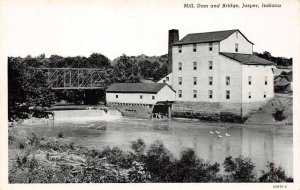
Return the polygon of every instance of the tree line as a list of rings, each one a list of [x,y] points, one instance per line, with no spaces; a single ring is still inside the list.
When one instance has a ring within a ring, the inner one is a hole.
[[[82,56],[70,57],[64,57],[56,55],[52,55],[47,59],[44,54],[34,57],[28,56],[24,58],[20,57],[8,57],[8,116],[9,120],[28,117],[30,113],[30,107],[34,107],[39,106],[43,108],[51,106],[54,103],[63,100],[74,103],[80,103],[85,102],[94,104],[100,101],[105,101],[105,88],[113,83],[122,82],[141,82],[145,79],[150,79],[155,82],[167,74],[167,64],[165,58],[157,57],[138,56],[136,57],[132,56],[130,57],[124,54],[114,60],[114,64],[104,55],[98,53],[94,53],[87,57]],[[49,85],[45,74],[40,70],[33,71],[34,68],[64,68],[62,67],[73,68],[100,68],[105,70],[107,74],[103,83],[104,89],[91,91],[87,90],[52,90]],[[84,94],[90,94],[87,98]]]
[[[262,58],[273,62],[277,64],[277,66],[292,66],[293,64],[293,59],[291,58],[282,57],[278,57],[272,56],[270,52],[266,51],[265,51],[262,53],[254,52],[254,56],[255,55]]]

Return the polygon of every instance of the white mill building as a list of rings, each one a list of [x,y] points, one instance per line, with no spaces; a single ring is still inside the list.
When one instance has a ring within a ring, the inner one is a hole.
[[[169,37],[168,64],[168,75],[162,79],[156,84],[147,84],[143,83],[133,84],[128,84],[124,83],[111,85],[106,91],[107,101],[110,105],[121,107],[124,111],[140,113],[143,111],[136,106],[142,106],[150,108],[160,102],[166,102],[170,108],[169,101],[173,103],[172,108],[172,115],[182,117],[186,116],[199,118],[211,115],[216,115],[220,116],[223,113],[230,113],[243,116],[260,107],[274,96],[273,89],[274,63],[253,55],[253,43],[248,39],[238,30],[231,30],[202,33],[195,33],[189,34],[180,40],[178,30],[169,30]],[[160,85],[164,83],[169,84],[165,86]],[[148,115],[152,110],[147,110]],[[130,105],[132,108],[125,108]]]
[[[274,95],[273,91],[274,63],[253,55],[253,43],[248,39],[238,30],[231,30],[202,33],[195,33],[189,34],[180,40],[178,30],[169,30],[169,66],[168,70],[169,74],[159,82],[165,82],[171,86],[176,92],[176,102],[182,102],[176,105],[177,109],[188,107],[200,111],[210,111],[214,108],[221,110],[227,110],[234,112],[246,114],[251,110],[259,107],[270,99],[272,99]]]

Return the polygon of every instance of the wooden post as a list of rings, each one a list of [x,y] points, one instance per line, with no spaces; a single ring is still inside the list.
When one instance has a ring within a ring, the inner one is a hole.
[[[168,105],[168,117],[170,121],[171,119],[171,105]]]

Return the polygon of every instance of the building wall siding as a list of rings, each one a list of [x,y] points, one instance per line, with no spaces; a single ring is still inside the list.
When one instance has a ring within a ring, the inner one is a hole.
[[[244,65],[242,66],[243,70],[242,74],[243,76],[243,89],[242,96],[243,102],[257,102],[266,101],[273,98],[274,96],[274,76],[272,70],[272,66],[263,66],[259,65],[257,66],[252,66]],[[251,75],[251,85],[249,85],[248,80],[249,75],[250,77]],[[267,77],[267,85],[265,85],[265,77]],[[249,92],[251,92],[251,99],[249,99]],[[264,98],[264,92],[266,92],[266,98]]]
[[[213,50],[211,53],[209,50],[209,43],[204,43],[202,44],[197,44],[197,52],[193,52],[193,45],[188,45],[182,46],[182,53],[178,53],[178,48],[176,47],[173,48],[173,83],[172,87],[177,93],[176,97],[176,101],[191,101],[196,102],[200,101],[215,102],[241,102],[241,79],[242,67],[240,63],[227,58],[223,56],[218,54],[219,43],[213,43]],[[230,85],[226,85],[226,76],[230,76]],[[226,99],[226,90],[230,90],[230,99]],[[213,97],[211,100],[209,97],[209,90],[213,90]],[[197,70],[193,70],[193,62],[197,62]],[[193,85],[193,78],[197,76],[197,85]],[[197,90],[197,98],[193,98],[193,90]],[[213,66],[212,70],[209,69],[209,61],[212,61]],[[182,64],[182,70],[178,70],[178,64],[180,61]],[[209,85],[209,77],[212,77],[213,81],[213,85]],[[182,85],[179,85],[178,77],[182,77]],[[179,90],[182,90],[182,98],[179,98],[178,93]]]
[[[234,33],[227,38],[221,41],[220,44],[220,52],[238,53],[251,54],[253,53],[253,44],[252,44],[246,40],[246,39],[242,34],[238,32],[238,37],[236,37],[236,33]],[[238,44],[238,52],[235,51],[235,44]]]
[[[170,87],[166,86],[164,86],[157,94],[155,93],[115,93],[107,92],[106,95],[107,102],[122,103],[126,103],[145,104],[154,104],[158,101],[166,101],[166,100],[170,101],[174,101],[175,99],[175,93]],[[153,101],[152,96],[156,97],[155,98]],[[141,99],[140,97],[142,94],[143,98]],[[118,98],[116,98],[116,95],[118,95]]]

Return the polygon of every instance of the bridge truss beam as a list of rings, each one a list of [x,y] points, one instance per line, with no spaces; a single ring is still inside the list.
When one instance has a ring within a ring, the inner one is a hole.
[[[48,82],[52,89],[102,89],[104,81],[107,75],[107,73],[104,69],[90,68],[35,68],[35,70],[40,70],[46,74],[47,76]]]

